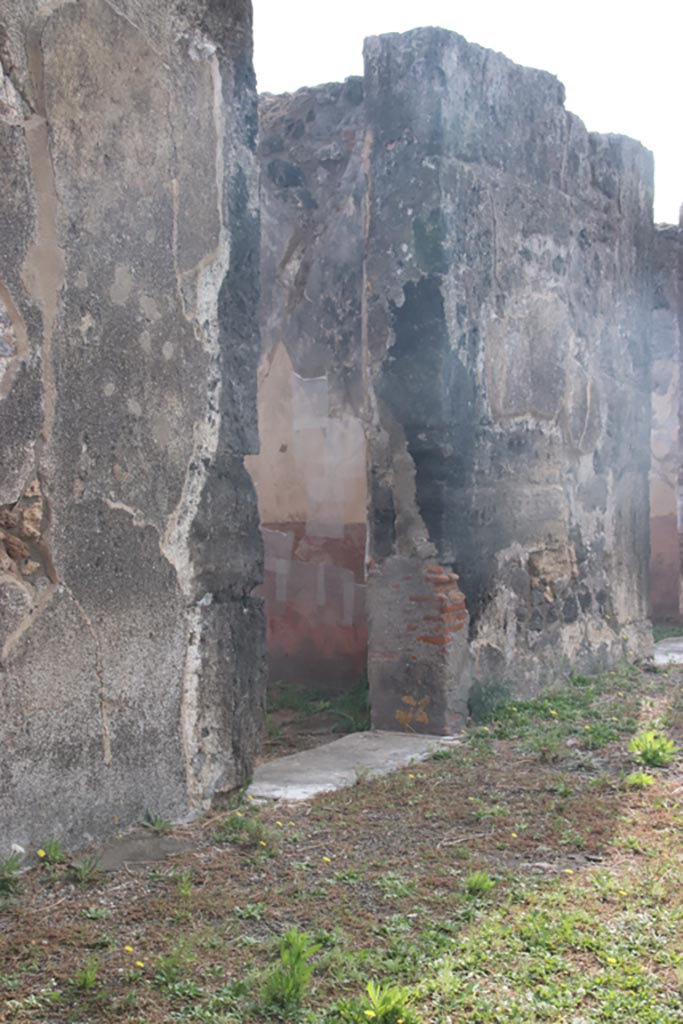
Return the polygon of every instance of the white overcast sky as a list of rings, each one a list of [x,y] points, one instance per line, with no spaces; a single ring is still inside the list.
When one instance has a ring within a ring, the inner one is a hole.
[[[589,130],[627,134],[639,140],[655,154],[655,216],[658,221],[677,222],[683,195],[683,2],[679,0],[620,0],[563,0],[416,0],[253,0],[255,17],[255,61],[259,91],[282,92],[362,73],[362,41],[366,36],[435,24],[458,32],[471,41],[502,52],[516,62],[552,72],[566,85],[566,107],[581,117]]]

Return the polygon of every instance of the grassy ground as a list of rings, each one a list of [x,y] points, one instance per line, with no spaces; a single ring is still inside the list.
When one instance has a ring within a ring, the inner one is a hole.
[[[23,892],[12,895],[11,867],[0,872],[6,903],[0,914],[0,1018],[13,1022],[255,1022],[275,1019],[323,1024],[469,1022],[476,1024],[588,1023],[663,1024],[683,1021],[683,775],[677,758],[668,769],[638,766],[628,748],[631,736],[651,725],[679,742],[683,739],[683,674],[677,669],[655,674],[628,668],[597,679],[573,678],[563,690],[541,700],[507,706],[470,733],[463,745],[392,775],[300,806],[257,808],[248,802],[182,831],[193,847],[169,862],[97,876],[94,863],[74,874],[45,839],[46,856],[21,880]],[[162,832],[166,824],[153,818],[148,824]]]
[[[297,689],[291,685],[276,683],[269,687],[264,758],[269,759],[332,741],[345,733],[362,731],[370,728],[370,715],[368,685],[367,678],[340,694],[313,693],[310,689]]]
[[[653,626],[653,635],[655,642],[665,639],[683,636],[683,626],[671,623],[655,623]]]

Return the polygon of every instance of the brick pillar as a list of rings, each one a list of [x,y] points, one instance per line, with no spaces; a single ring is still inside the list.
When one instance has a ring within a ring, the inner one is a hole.
[[[414,557],[390,556],[381,562],[371,564],[368,575],[369,643],[369,675],[373,728],[444,735],[454,733],[464,726],[467,716],[467,697],[470,681],[467,635],[469,618],[456,574],[440,566]]]

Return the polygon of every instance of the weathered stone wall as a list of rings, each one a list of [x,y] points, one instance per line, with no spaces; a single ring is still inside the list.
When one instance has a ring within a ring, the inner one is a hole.
[[[650,154],[630,139],[592,134],[563,106],[563,88],[552,75],[523,68],[441,29],[425,29],[366,41],[364,80],[262,100],[264,339],[266,353],[283,341],[295,371],[306,377],[320,374],[342,409],[363,412],[367,443],[369,668],[375,725],[449,732],[465,720],[469,707],[507,691],[531,694],[571,667],[594,671],[630,652],[647,652],[648,482],[650,411],[649,351],[652,236],[652,164]],[[331,473],[340,465],[330,449]]]
[[[302,90],[284,97],[260,97],[260,143],[263,300],[261,310],[262,357],[259,375],[259,421],[262,453],[247,462],[256,484],[265,546],[265,595],[271,679],[317,690],[343,688],[358,681],[365,671],[367,652],[364,567],[366,532],[366,454],[361,412],[360,315],[363,246],[362,207],[364,184],[361,158],[364,132],[362,80],[354,78],[345,83]]]
[[[257,449],[255,391],[257,358],[258,228],[255,147],[257,116],[251,57],[251,12],[248,0],[171,2],[5,0],[0,17],[0,433],[3,437],[0,478],[0,651],[0,852],[54,837],[73,845],[141,818],[146,809],[174,819],[206,805],[213,795],[244,782],[257,743],[262,699],[262,609],[250,593],[259,581],[261,556],[255,498],[242,456]]]
[[[681,476],[681,374],[683,307],[683,228],[674,226],[658,226],[655,233],[654,248],[654,295],[652,357],[652,460],[650,484],[651,515],[650,520],[651,555],[650,584],[651,615],[654,621],[681,622],[683,611],[681,588]]]
[[[461,643],[457,624],[445,630],[437,663],[432,644],[423,643],[425,672],[415,672],[416,644],[397,641],[393,659],[374,661],[391,603],[400,621],[406,596],[392,565],[399,559],[407,582],[434,563],[459,574],[470,618],[473,703],[502,691],[529,695],[570,667],[588,671],[608,665],[628,651],[643,653],[651,640],[647,620],[650,275],[652,220],[652,161],[649,153],[628,138],[589,134],[578,119],[564,110],[562,85],[550,74],[522,68],[447,31],[426,29],[369,39],[365,49],[368,195],[364,306],[364,354],[371,411],[368,433],[372,477],[370,553],[374,563],[369,595],[371,688],[384,709],[376,724],[388,726],[403,712],[402,700],[428,698],[424,730],[448,728],[465,713],[466,689],[451,668],[450,653]]]

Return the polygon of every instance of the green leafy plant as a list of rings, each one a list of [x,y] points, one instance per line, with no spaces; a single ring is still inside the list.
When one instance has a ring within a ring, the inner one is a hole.
[[[320,945],[312,942],[308,933],[292,928],[279,941],[279,963],[267,974],[263,988],[262,1001],[264,1009],[268,1012],[277,1015],[291,1015],[300,1008],[304,997],[310,985],[313,970],[310,960],[321,949]]]
[[[102,867],[98,856],[94,855],[89,855],[81,860],[70,865],[69,870],[72,880],[82,886],[93,885],[98,881],[102,874]]]
[[[370,980],[367,985],[367,990],[361,999],[341,999],[337,1002],[329,1019],[336,1024],[369,1024],[415,1024],[416,1018],[409,1005],[410,992],[408,988],[394,984],[382,985]]]
[[[395,899],[408,896],[414,892],[415,888],[415,882],[406,878],[398,872],[386,872],[378,881],[378,885],[381,889],[386,897],[390,899]]]
[[[65,863],[66,859],[66,854],[62,843],[58,840],[54,839],[50,839],[44,845],[39,854],[43,854],[41,858],[45,864],[53,866]]]
[[[168,954],[161,956],[157,962],[153,978],[153,984],[158,987],[167,989],[180,983],[186,969],[188,958],[188,954],[184,945],[180,943]]]
[[[458,756],[458,750],[447,748],[440,748],[431,753],[430,759],[434,761],[445,761],[453,759]]]
[[[635,772],[628,775],[626,779],[626,783],[629,787],[637,789],[646,788],[653,785],[655,781],[653,776],[644,772]]]
[[[147,810],[141,823],[143,827],[148,829],[158,834],[162,834],[170,832],[173,827],[172,823],[162,818],[160,815],[152,813]]]
[[[233,912],[238,919],[243,920],[255,920],[260,921],[264,919],[266,910],[266,905],[262,902],[257,902],[253,903],[246,903],[244,907],[238,906],[234,907]]]
[[[189,870],[181,872],[176,882],[176,886],[178,897],[182,900],[188,900],[191,896],[193,880],[193,875],[192,871]]]
[[[560,760],[562,755],[562,737],[557,729],[548,728],[532,735],[526,740],[525,749],[533,755],[535,755],[542,764],[551,764]]]
[[[672,763],[679,749],[671,739],[654,730],[644,730],[632,738],[628,749],[640,763],[650,767],[666,767]]]
[[[263,848],[270,852],[274,851],[276,847],[275,832],[257,818],[238,811],[223,820],[213,835],[214,841],[221,844],[233,844],[244,847]]]
[[[495,881],[486,870],[476,870],[468,873],[465,879],[465,892],[469,897],[476,898],[484,895],[493,889],[496,884]]]
[[[99,967],[99,959],[94,955],[89,958],[81,969],[77,971],[74,981],[75,987],[83,991],[89,991],[93,989],[97,982]]]
[[[81,909],[81,913],[87,920],[104,920],[111,916],[112,912],[109,908],[103,907],[93,906]]]
[[[21,856],[17,852],[4,858],[0,858],[0,899],[3,897],[12,897],[18,895],[21,891],[20,873],[21,861]]]

